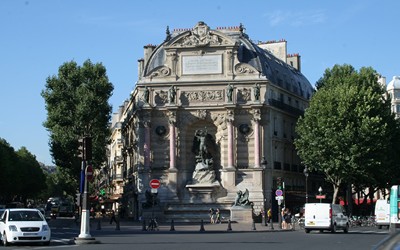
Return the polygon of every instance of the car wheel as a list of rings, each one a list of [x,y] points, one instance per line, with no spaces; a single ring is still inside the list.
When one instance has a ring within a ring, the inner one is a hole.
[[[382,229],[382,225],[380,225],[379,224],[378,229]]]
[[[348,233],[349,229],[349,225],[347,223],[346,226],[344,229],[344,233]]]
[[[335,223],[332,227],[331,231],[332,233],[336,233],[337,229],[337,227]]]
[[[2,239],[3,246],[5,246],[5,247],[10,245],[8,244],[10,243],[8,243],[6,234],[4,231]]]
[[[306,234],[307,233],[310,233],[310,229],[305,229]]]

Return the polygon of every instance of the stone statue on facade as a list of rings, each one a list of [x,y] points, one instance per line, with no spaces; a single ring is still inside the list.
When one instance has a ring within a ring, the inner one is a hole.
[[[148,87],[146,86],[143,94],[143,98],[146,103],[149,103],[149,99],[150,91]]]
[[[195,155],[196,159],[196,164],[195,169],[192,176],[192,184],[204,183],[209,184],[216,182],[215,176],[216,177],[213,164],[213,158],[211,153],[215,143],[211,135],[207,131],[207,127],[203,130],[199,129],[195,131],[195,135],[193,141],[193,146],[192,150]]]
[[[227,87],[227,98],[228,102],[232,102],[233,96],[233,87],[230,83]]]
[[[175,103],[176,92],[176,88],[173,84],[169,89],[168,93],[169,103],[171,104]]]
[[[255,101],[259,101],[260,99],[260,86],[257,82],[257,84],[255,84],[254,89],[254,95]]]
[[[243,193],[240,189],[237,193],[237,195],[235,201],[234,206],[243,206],[241,207],[247,206],[251,206],[252,204],[249,200],[249,192],[247,188]]]

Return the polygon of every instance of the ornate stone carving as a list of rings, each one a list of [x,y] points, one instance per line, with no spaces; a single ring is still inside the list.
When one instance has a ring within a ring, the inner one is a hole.
[[[206,110],[205,110],[200,109],[196,111],[195,116],[198,117],[198,118],[203,120],[206,119],[208,111]]]
[[[155,103],[158,105],[162,105],[166,103],[167,103],[168,99],[168,92],[166,91],[161,90],[159,91],[155,91]]]
[[[216,90],[214,91],[187,91],[183,92],[183,95],[191,102],[196,102],[215,101],[222,101],[223,99],[223,91],[221,90]]]
[[[251,74],[256,73],[256,69],[254,69],[251,65],[243,63],[239,63],[235,65],[235,72],[238,74]]]
[[[251,89],[245,88],[241,89],[239,89],[238,92],[238,101],[243,102],[247,102],[251,100]]]
[[[213,31],[211,31],[209,26],[203,22],[198,22],[196,26],[191,30],[187,34],[187,35],[172,44],[173,47],[204,47],[212,45],[234,45],[234,42],[228,38],[224,37],[223,35]]]
[[[168,120],[169,124],[170,124],[174,125],[176,122],[176,112],[174,111],[168,111],[167,116],[168,116]]]
[[[169,76],[171,72],[171,69],[170,68],[165,66],[161,66],[156,68],[152,71],[151,71],[149,75],[150,75],[150,78],[161,77]]]
[[[255,109],[252,111],[253,117],[253,121],[258,122],[261,120],[261,110],[259,109]]]

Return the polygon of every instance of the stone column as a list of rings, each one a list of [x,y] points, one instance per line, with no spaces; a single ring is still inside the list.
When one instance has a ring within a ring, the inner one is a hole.
[[[228,164],[227,168],[234,168],[234,162],[233,151],[234,149],[233,144],[234,139],[233,130],[233,124],[232,124],[234,119],[233,115],[233,111],[229,110],[227,115],[226,122],[227,122],[228,142]]]
[[[176,169],[176,129],[175,125],[176,121],[175,114],[174,112],[170,112],[169,122],[170,140],[170,164],[169,169]]]
[[[168,186],[171,191],[168,195],[168,200],[172,202],[173,201],[177,201],[178,199],[177,195],[178,177],[178,171],[176,167],[176,157],[177,152],[176,145],[176,111],[170,111],[166,114],[169,118],[169,128],[170,138],[169,143],[170,141],[169,148],[169,159],[170,159],[168,172]]]
[[[255,109],[253,113],[253,119],[252,124],[253,122],[254,138],[254,168],[260,168],[260,125],[261,116],[260,111],[259,109]]]
[[[151,140],[151,124],[149,121],[145,121],[147,122],[144,122],[145,131],[144,152],[144,165],[147,170],[150,166],[150,160],[151,144],[150,146]]]

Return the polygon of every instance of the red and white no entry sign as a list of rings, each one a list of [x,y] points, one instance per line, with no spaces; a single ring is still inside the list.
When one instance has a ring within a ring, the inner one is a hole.
[[[149,184],[151,188],[156,189],[158,189],[160,186],[160,181],[157,179],[151,179]]]

